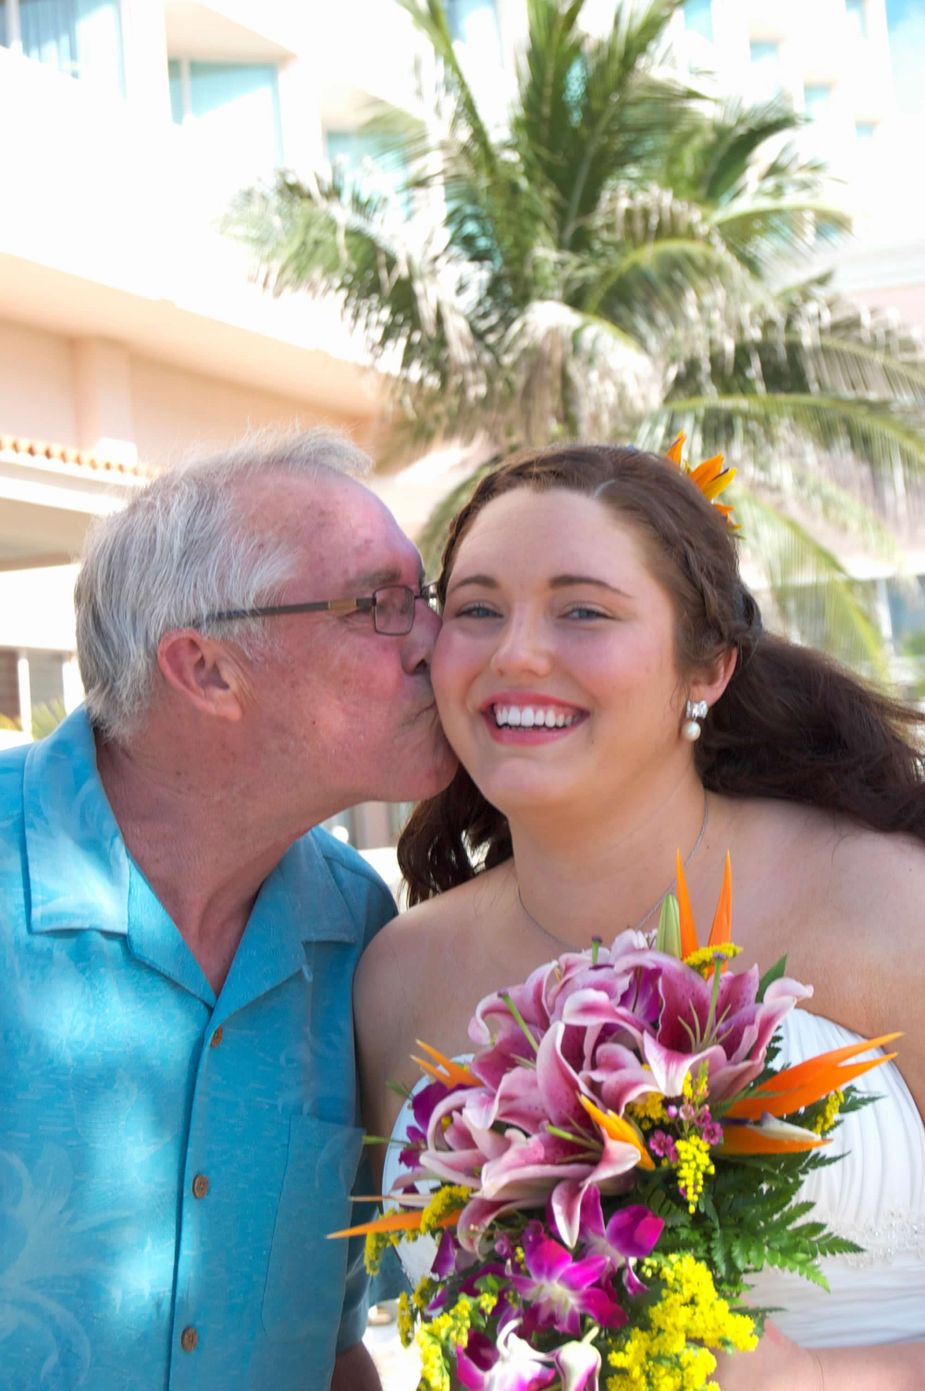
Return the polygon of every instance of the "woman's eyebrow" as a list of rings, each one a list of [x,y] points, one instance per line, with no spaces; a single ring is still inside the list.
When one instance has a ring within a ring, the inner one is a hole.
[[[557,589],[583,585],[589,585],[601,588],[627,599],[633,598],[626,591],[599,578],[590,576],[571,574],[563,574],[552,577],[549,582],[550,588]],[[480,573],[449,581],[447,593],[469,586],[475,586],[495,590],[500,587],[497,578]]]
[[[476,574],[459,579],[451,579],[447,587],[447,592],[467,586],[477,586],[492,589],[499,589],[499,582],[491,576],[480,574]]]
[[[612,593],[619,595],[628,599],[632,597],[626,591],[599,578],[585,575],[563,574],[552,578],[549,583],[551,588],[563,588],[582,585],[589,585],[603,588]]]

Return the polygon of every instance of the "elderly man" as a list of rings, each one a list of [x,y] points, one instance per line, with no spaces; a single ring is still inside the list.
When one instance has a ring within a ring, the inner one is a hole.
[[[78,650],[88,702],[45,741],[0,758],[0,1384],[10,1390],[156,1391],[376,1391],[379,1378],[360,1340],[366,1320],[362,1252],[326,1234],[358,1218],[350,1199],[360,1158],[350,1003],[353,969],[363,946],[395,909],[385,888],[358,856],[313,826],[362,799],[413,799],[437,792],[454,770],[433,705],[428,666],[439,621],[422,598],[420,556],[376,497],[346,472],[363,459],[338,437],[312,434],[260,452],[248,448],[159,479],[94,534],[77,588]]]

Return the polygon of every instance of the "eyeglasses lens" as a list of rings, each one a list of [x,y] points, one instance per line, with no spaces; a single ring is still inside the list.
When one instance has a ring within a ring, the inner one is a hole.
[[[410,632],[413,625],[415,612],[415,595],[413,590],[405,586],[388,586],[376,590],[374,596],[375,602],[373,610],[374,624],[376,631],[384,635],[400,636]]]

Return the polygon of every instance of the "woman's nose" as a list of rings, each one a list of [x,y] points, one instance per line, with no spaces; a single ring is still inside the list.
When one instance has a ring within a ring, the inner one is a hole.
[[[543,674],[551,668],[552,656],[544,626],[538,621],[525,616],[521,618],[512,618],[501,632],[491,660],[492,669],[499,674],[515,674],[519,672],[528,672],[532,674]]]

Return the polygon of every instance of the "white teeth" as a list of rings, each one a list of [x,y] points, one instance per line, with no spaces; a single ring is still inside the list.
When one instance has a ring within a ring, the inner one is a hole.
[[[540,707],[520,707],[512,705],[493,707],[494,718],[497,726],[501,727],[524,728],[543,727],[548,728],[563,728],[576,722],[580,716]]]

